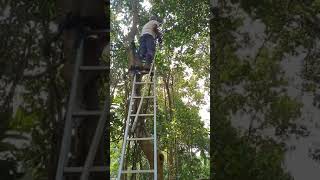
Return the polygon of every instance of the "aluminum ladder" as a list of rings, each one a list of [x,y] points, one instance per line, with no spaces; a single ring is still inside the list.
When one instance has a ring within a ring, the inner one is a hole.
[[[105,172],[109,171],[109,167],[105,166],[93,166],[93,162],[98,149],[99,143],[102,137],[108,112],[107,111],[109,103],[108,97],[104,102],[103,109],[98,111],[97,110],[93,111],[89,110],[81,111],[75,111],[75,105],[77,96],[76,89],[78,88],[78,84],[80,80],[79,75],[81,72],[94,71],[105,71],[109,69],[107,66],[83,66],[83,53],[84,39],[85,37],[81,37],[79,45],[77,49],[76,58],[73,74],[70,94],[64,127],[63,137],[60,151],[58,164],[56,174],[55,180],[64,180],[66,175],[71,174],[80,174],[80,180],[87,180],[90,173],[95,172]],[[70,152],[72,135],[73,124],[77,118],[82,117],[87,117],[89,116],[100,116],[97,125],[85,162],[84,166],[80,167],[68,167],[68,157]],[[111,31],[107,29],[91,31],[91,35],[96,33],[106,33]]]
[[[156,81],[157,83],[156,77],[156,73],[154,65],[154,60],[149,71],[147,75],[147,81],[143,82],[137,82],[137,73],[134,73],[131,96],[130,95],[129,109],[126,121],[126,125],[124,137],[123,141],[121,154],[120,163],[118,171],[117,180],[120,180],[122,174],[145,173],[153,173],[154,175],[154,180],[157,180],[157,151],[156,116]],[[150,141],[148,140],[153,140],[154,164],[154,169],[146,170],[123,170],[123,166],[124,162],[127,143],[129,141]],[[131,133],[133,133],[135,129],[138,119],[138,117],[148,117],[146,116],[152,117],[153,115],[153,136],[151,137],[129,138],[129,131],[130,121],[133,116],[134,120],[131,129]],[[136,85],[146,85],[150,83],[153,89],[153,95],[151,96],[145,96],[145,91],[143,91],[141,96],[136,96],[135,90]],[[142,103],[144,99],[153,99],[153,113],[151,114],[140,114],[141,106],[142,108]],[[132,115],[132,107],[136,99],[140,99],[139,105],[136,113]],[[151,76],[152,78],[153,81],[151,81]],[[153,74],[153,77],[150,75]]]

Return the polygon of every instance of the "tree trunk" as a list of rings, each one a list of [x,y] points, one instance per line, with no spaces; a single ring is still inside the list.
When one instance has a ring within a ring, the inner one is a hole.
[[[169,145],[168,154],[168,178],[169,180],[173,180],[175,179],[175,175],[174,154],[174,143],[171,142]],[[169,110],[169,121],[172,121],[173,115],[173,111],[172,88],[170,92],[170,74],[164,79],[164,83],[167,94]]]

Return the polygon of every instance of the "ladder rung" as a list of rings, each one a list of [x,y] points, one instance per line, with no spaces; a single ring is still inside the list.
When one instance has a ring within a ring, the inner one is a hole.
[[[138,73],[143,74],[149,74],[150,71],[142,70],[140,71],[138,71]],[[151,75],[153,75],[154,71],[152,70],[150,74]]]
[[[153,84],[155,82],[133,82],[136,84]]]
[[[150,116],[154,116],[154,114],[138,114],[137,116]],[[129,116],[135,116],[137,115],[136,114],[132,114]]]
[[[132,173],[132,174],[135,173],[152,173],[155,171],[153,170],[126,170],[121,172],[124,174],[125,173],[129,174]]]
[[[134,96],[131,98],[138,99],[142,98],[143,97],[141,96]],[[156,96],[144,96],[143,98],[150,98],[148,99],[153,98]]]
[[[79,70],[80,68],[80,70],[89,71],[103,71],[108,70],[108,67],[106,66],[80,66]]]
[[[79,173],[83,171],[83,167],[65,167],[64,170],[64,172],[69,173]],[[96,166],[92,167],[88,170],[91,172],[105,172],[109,170],[109,167],[105,166]]]
[[[103,113],[100,111],[77,111],[79,112],[75,112],[71,115],[76,116],[99,116]]]
[[[155,138],[151,137],[147,137],[143,138],[128,138],[127,140],[131,141],[138,140],[136,141],[141,140],[152,140]]]

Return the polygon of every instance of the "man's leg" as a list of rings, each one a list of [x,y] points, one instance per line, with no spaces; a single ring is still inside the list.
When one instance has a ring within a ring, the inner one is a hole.
[[[151,64],[154,58],[155,52],[155,44],[154,40],[152,36],[148,36],[147,40],[146,41],[147,50],[146,55],[146,64],[144,68],[144,69],[148,71],[149,69],[150,71]]]
[[[138,55],[139,55],[139,60],[141,63],[144,59],[145,61],[147,49],[146,38],[144,34],[140,39],[140,43]]]

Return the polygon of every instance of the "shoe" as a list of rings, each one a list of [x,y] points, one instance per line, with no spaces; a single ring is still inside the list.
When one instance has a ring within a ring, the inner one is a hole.
[[[150,71],[151,65],[152,64],[145,64],[143,68],[143,70],[148,71]]]
[[[129,71],[137,71],[142,70],[142,64],[141,63],[139,64],[131,65],[129,69]]]
[[[141,68],[142,66],[142,64],[140,60],[136,60],[135,63],[135,67],[137,68]]]

